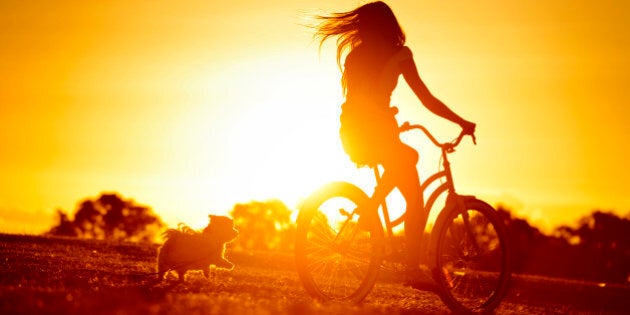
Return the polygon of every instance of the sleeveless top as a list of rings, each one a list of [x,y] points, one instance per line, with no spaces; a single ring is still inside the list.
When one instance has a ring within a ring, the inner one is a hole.
[[[401,62],[413,58],[411,51],[408,47],[402,46],[392,52],[388,53],[378,54],[370,53],[367,48],[359,46],[352,51],[346,59],[344,66],[344,74],[347,84],[346,103],[343,107],[352,107],[356,106],[364,109],[385,110],[389,105],[391,95],[397,84],[398,78],[401,73],[399,66]]]

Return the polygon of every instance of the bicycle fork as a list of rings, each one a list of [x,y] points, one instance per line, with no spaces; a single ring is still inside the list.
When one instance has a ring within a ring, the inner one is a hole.
[[[474,253],[479,254],[480,248],[475,237],[474,231],[471,229],[473,228],[470,221],[470,216],[466,208],[465,201],[466,198],[472,198],[472,196],[462,196],[455,194],[450,194],[447,199],[447,204],[451,204],[452,206],[457,207],[452,211],[456,211],[457,216],[461,216],[463,223],[463,230],[464,236],[461,241],[467,241],[472,247]],[[471,257],[470,253],[462,253],[458,253],[463,257]]]

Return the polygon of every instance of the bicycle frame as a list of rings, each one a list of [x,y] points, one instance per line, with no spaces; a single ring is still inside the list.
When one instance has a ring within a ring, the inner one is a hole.
[[[447,143],[439,143],[426,128],[420,125],[410,125],[406,123],[399,129],[403,132],[414,129],[418,129],[422,130],[432,143],[441,149],[442,170],[435,173],[428,177],[425,181],[421,183],[421,192],[423,195],[432,184],[438,182],[443,179],[444,180],[429,196],[423,206],[428,217],[434,204],[439,196],[446,192],[447,194],[445,209],[448,209],[454,206],[463,206],[462,196],[457,195],[454,185],[448,154],[454,152],[454,148],[460,143],[464,135],[463,131],[453,142]],[[385,198],[379,202],[383,213],[384,225],[388,238],[393,238],[393,228],[404,222],[406,212],[396,219],[391,220]],[[374,166],[373,169],[378,187],[378,185],[381,179],[381,175],[378,166]],[[436,227],[440,221],[440,216],[436,221]],[[465,198],[475,198],[471,196],[465,196]]]
[[[312,296],[325,300],[340,300],[358,303],[364,299],[376,283],[379,271],[385,269],[396,273],[409,266],[408,253],[394,236],[393,229],[405,221],[407,212],[392,220],[384,197],[370,201],[370,196],[357,186],[349,182],[339,181],[327,184],[311,194],[299,211],[296,237],[296,259],[298,273],[306,289]],[[423,205],[427,218],[432,208],[442,204],[442,195],[446,197],[444,207],[440,209],[429,237],[420,238],[429,251],[421,253],[426,259],[420,263],[429,268],[439,296],[454,313],[485,313],[496,308],[507,293],[511,276],[509,256],[508,234],[500,216],[492,206],[472,196],[459,195],[455,190],[450,162],[448,156],[463,139],[463,132],[451,143],[439,143],[423,126],[404,124],[400,130],[421,129],[441,151],[441,166],[439,170],[420,183],[421,194],[427,193],[428,197]],[[369,211],[375,210],[370,206],[378,202],[383,220],[379,219],[379,225],[361,221],[362,205],[370,205]],[[378,185],[383,185],[379,166],[372,168]],[[414,289],[425,290],[424,286],[416,286],[412,283]],[[351,212],[345,206],[350,206]]]

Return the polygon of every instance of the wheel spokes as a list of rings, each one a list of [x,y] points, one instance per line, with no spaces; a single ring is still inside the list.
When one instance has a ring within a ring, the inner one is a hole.
[[[494,298],[500,287],[504,254],[500,245],[501,241],[497,233],[495,226],[484,213],[470,210],[452,218],[443,237],[439,258],[440,276],[445,287],[457,302],[469,309],[476,309],[484,307]]]

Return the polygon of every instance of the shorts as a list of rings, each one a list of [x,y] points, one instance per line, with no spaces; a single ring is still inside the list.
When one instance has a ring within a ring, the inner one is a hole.
[[[374,166],[395,159],[396,152],[402,143],[399,136],[399,128],[395,116],[396,112],[395,108],[387,108],[387,110],[373,110],[362,108],[357,109],[349,108],[345,103],[342,108],[340,133],[343,149],[353,162],[360,166]]]

